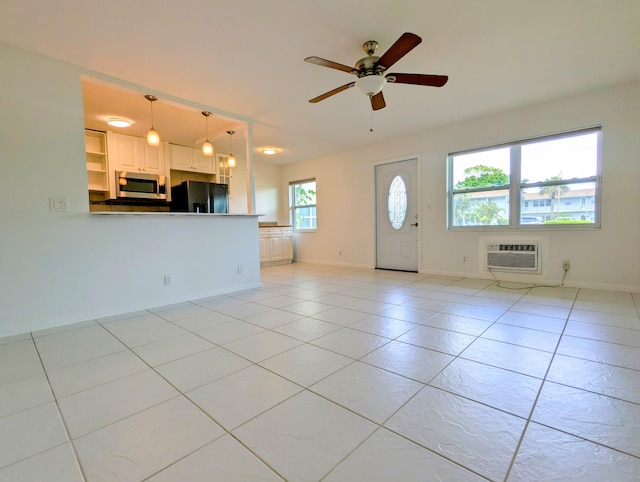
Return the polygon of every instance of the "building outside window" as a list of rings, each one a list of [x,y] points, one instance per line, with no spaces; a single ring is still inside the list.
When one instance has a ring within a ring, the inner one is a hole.
[[[309,179],[307,180],[291,182],[289,187],[290,211],[291,222],[295,230],[306,231],[317,230],[316,201],[316,183],[315,179]]]
[[[600,128],[585,130],[470,151],[450,154],[448,158],[448,228],[489,227],[508,227],[545,228],[599,226],[599,204]]]

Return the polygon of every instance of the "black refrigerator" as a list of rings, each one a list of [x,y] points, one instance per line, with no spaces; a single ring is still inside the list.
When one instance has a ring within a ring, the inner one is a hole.
[[[215,213],[228,213],[228,184],[209,183],[200,181],[185,181],[180,184],[172,187],[171,192],[172,199],[170,205],[170,210],[176,212]]]

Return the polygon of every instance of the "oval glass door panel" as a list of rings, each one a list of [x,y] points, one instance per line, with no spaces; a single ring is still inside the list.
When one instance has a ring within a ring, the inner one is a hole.
[[[388,214],[389,220],[393,228],[397,230],[401,228],[405,222],[407,210],[407,192],[406,185],[403,179],[400,175],[396,175],[391,182],[388,193]]]

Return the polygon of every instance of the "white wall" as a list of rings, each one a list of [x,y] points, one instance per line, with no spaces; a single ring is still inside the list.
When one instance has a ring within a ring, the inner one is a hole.
[[[260,283],[257,217],[225,217],[97,216],[88,214],[87,181],[84,149],[82,93],[79,70],[69,65],[0,45],[0,186],[0,336],[36,330],[53,326],[256,286]],[[70,213],[49,212],[49,196],[69,198]],[[163,286],[164,273],[172,273],[173,285]],[[245,187],[241,184],[241,197],[246,212]],[[237,275],[237,265],[243,265],[244,275]]]
[[[260,222],[278,222],[278,218],[280,210],[280,189],[281,167],[262,163],[254,163],[255,192],[256,194],[256,212],[262,215],[259,219]]]
[[[571,269],[567,277],[567,285],[640,291],[640,251],[637,247],[640,236],[640,162],[637,157],[640,150],[640,83],[633,82],[455,124],[337,155],[283,167],[282,202],[286,207],[286,186],[289,181],[316,177],[318,193],[318,230],[314,233],[297,233],[296,238],[296,259],[309,262],[336,263],[373,267],[375,263],[374,186],[374,164],[380,161],[407,158],[417,155],[420,160],[421,201],[420,272],[482,277],[488,277],[479,267],[479,240],[488,234],[513,237],[546,236],[549,244],[543,255],[544,271],[542,276],[513,275],[510,279],[542,282],[559,280],[562,274],[561,259],[571,259]],[[446,230],[446,157],[447,153],[586,127],[603,125],[602,180],[602,228],[595,230],[526,232],[511,230],[461,232]],[[461,256],[469,256],[469,262],[463,264]]]

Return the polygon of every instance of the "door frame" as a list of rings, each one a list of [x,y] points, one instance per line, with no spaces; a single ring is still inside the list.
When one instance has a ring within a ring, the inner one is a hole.
[[[422,273],[422,229],[423,225],[422,204],[421,162],[421,155],[416,153],[371,162],[371,173],[372,199],[372,217],[373,221],[372,225],[373,259],[371,264],[373,269],[377,269],[377,251],[378,247],[377,238],[377,202],[376,167],[378,166],[416,159],[416,168],[418,179],[417,186],[418,220],[419,224],[418,229],[418,269],[417,273]]]

